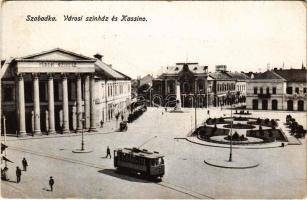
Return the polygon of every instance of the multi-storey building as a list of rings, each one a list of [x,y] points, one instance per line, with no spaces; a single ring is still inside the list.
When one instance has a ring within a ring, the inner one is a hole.
[[[257,109],[268,110],[288,110],[303,111],[307,109],[306,101],[307,97],[306,84],[307,73],[305,68],[299,69],[283,69],[277,70],[276,68],[271,71],[267,71],[263,73],[258,73],[252,74],[250,79],[247,82],[247,108],[257,110]]]
[[[6,60],[1,67],[1,114],[7,132],[23,136],[27,134],[38,135],[45,133],[52,134],[56,132],[66,133],[73,132],[78,132],[84,129],[94,131],[101,120],[108,120],[112,118],[114,113],[123,113],[130,100],[130,78],[115,70],[111,66],[104,63],[98,59],[85,56],[61,49],[55,49],[24,57]]]
[[[301,111],[307,110],[307,71],[306,69],[303,65],[301,69],[279,69],[279,71],[276,67],[273,71],[277,74],[279,75],[286,80],[286,91],[284,97],[284,106],[283,104],[284,109],[290,110]]]
[[[230,98],[234,98],[236,94],[236,89],[235,84],[236,86],[236,80],[231,77],[226,71],[219,71],[211,73],[208,75],[212,78],[213,92],[214,93],[213,104],[215,106],[223,106],[229,103],[228,99]]]
[[[162,102],[164,106],[174,106],[176,98],[176,91],[179,87],[181,100],[180,101],[182,107],[194,107],[195,103],[197,107],[201,107],[206,106],[208,97],[208,84],[207,80],[208,74],[208,66],[201,66],[197,63],[178,63],[174,66],[168,66],[164,71],[157,79],[153,80],[153,89],[151,97],[155,102],[160,103]]]
[[[250,78],[242,72],[241,73],[237,72],[227,72],[232,78],[236,80],[235,86],[236,94],[236,103],[245,103],[246,97],[247,80]]]
[[[213,88],[213,93],[212,104],[215,106],[221,106],[226,105],[230,103],[229,99],[230,99],[234,100],[234,103],[245,102],[246,90],[246,80],[249,78],[245,74],[236,72],[233,72],[227,71],[227,66],[225,65],[217,65],[216,67],[216,71],[213,73],[209,73],[209,77],[211,78],[209,82],[210,82]]]

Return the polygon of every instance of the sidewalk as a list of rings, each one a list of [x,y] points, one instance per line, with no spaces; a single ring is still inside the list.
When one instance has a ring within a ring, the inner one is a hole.
[[[290,130],[287,126],[286,124],[285,126],[285,122],[282,121],[281,120],[279,125],[281,129],[284,133],[288,140],[288,145],[300,145],[302,144],[301,141],[292,135],[290,134]]]
[[[43,135],[31,136],[19,137],[7,135],[7,141],[29,140],[36,139],[54,138],[61,137],[70,137],[79,136],[83,133],[78,133],[72,132],[68,134],[60,134],[58,133],[50,135],[43,134]],[[89,132],[85,130],[84,129],[84,134],[87,135],[104,134],[108,134],[113,133],[118,131],[119,126],[120,125],[116,125],[116,120],[111,120],[113,121],[106,122],[104,123],[103,128],[97,128],[95,132]],[[118,121],[118,124],[120,123],[119,119]]]
[[[281,145],[282,142],[273,142],[271,143],[256,144],[250,145],[233,145],[232,148],[237,149],[260,149],[277,148],[282,148]],[[228,144],[223,144],[213,143],[201,140],[196,137],[188,137],[184,138],[173,138],[176,139],[184,139],[188,141],[189,142],[200,145],[213,147],[222,148],[230,148],[230,145]],[[285,146],[287,145],[286,141],[285,143],[284,141]]]

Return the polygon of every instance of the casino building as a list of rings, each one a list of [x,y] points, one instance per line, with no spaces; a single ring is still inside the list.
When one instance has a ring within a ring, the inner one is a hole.
[[[131,98],[131,78],[117,71],[101,60],[102,56],[97,53],[94,58],[85,56],[58,48],[36,54],[19,58],[11,58],[1,63],[1,128],[3,133],[4,127],[8,134],[16,134],[16,136],[34,135],[79,132],[83,129],[90,131],[94,131],[99,127],[100,121],[108,121],[113,119],[116,114],[126,115]]]
[[[307,111],[307,70],[303,65],[301,69],[279,69],[275,68],[262,73],[257,73],[251,74],[251,78],[247,82],[247,103],[246,105],[248,109],[258,110],[277,110],[300,111]]]

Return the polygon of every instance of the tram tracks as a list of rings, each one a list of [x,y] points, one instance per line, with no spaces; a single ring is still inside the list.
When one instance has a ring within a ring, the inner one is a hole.
[[[39,152],[19,147],[10,146],[9,149],[34,155],[43,157],[62,161],[81,165],[94,168],[101,170],[108,169],[108,167],[102,164],[98,164],[87,162],[82,161],[70,158],[64,157],[46,153]],[[164,181],[156,183],[148,181],[148,183],[153,183],[165,188],[176,191],[177,192],[188,195],[194,198],[201,199],[213,199],[215,198],[193,191],[192,191],[187,188],[186,187],[177,185]]]

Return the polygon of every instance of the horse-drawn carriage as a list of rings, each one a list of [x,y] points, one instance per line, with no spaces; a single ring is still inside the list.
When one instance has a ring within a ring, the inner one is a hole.
[[[127,121],[123,121],[121,122],[120,123],[120,131],[127,131],[128,127],[127,125]]]

